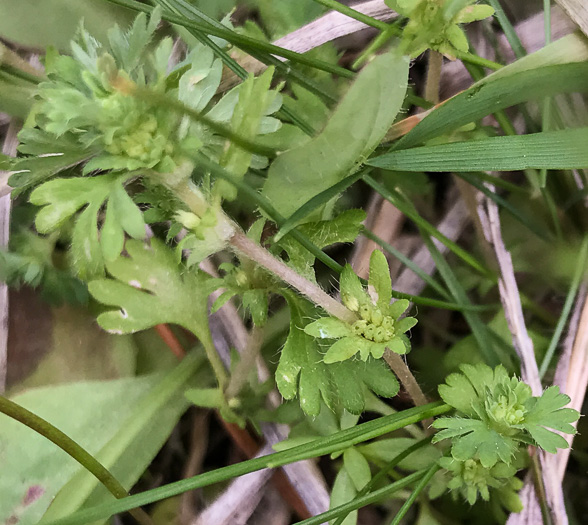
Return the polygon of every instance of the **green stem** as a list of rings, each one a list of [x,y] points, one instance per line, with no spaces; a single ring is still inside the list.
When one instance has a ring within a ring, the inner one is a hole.
[[[245,35],[237,33],[227,28],[223,29],[204,23],[186,19],[186,18],[169,13],[164,12],[161,18],[171,23],[179,25],[186,28],[201,31],[206,34],[218,37],[224,39],[245,51],[251,48],[264,51],[304,65],[347,78],[352,78],[356,75],[347,69],[322,61],[307,56],[272,44],[267,43]],[[154,10],[150,7],[134,0],[105,0],[111,3],[131,9],[135,11],[142,12],[149,14]]]
[[[248,238],[244,233],[238,231],[230,238],[229,242],[235,250],[265,268],[308,298],[315,304],[321,307],[332,316],[340,319],[346,322],[351,323],[357,319],[354,313],[349,310],[342,304],[329,295],[315,284],[306,279],[300,275],[281,260],[275,257],[268,251]]]
[[[131,496],[119,501],[114,501],[84,509],[69,516],[46,524],[47,525],[80,525],[107,518],[115,514],[181,494],[188,491],[207,486],[266,468],[276,468],[284,465],[341,451],[352,446],[400,429],[424,419],[444,414],[452,410],[451,406],[440,402],[436,402],[423,407],[409,409],[402,412],[379,418],[339,432],[333,435],[283,451],[224,467]],[[404,478],[403,483],[409,478],[414,483],[416,474],[424,475],[424,471]]]
[[[438,52],[430,48],[428,58],[427,75],[425,89],[424,98],[433,104],[439,104],[439,90],[441,73],[443,60],[443,56]]]
[[[367,25],[386,32],[390,26],[386,23],[364,14],[348,6],[333,0],[313,0],[316,2],[325,6],[326,7],[343,14]]]
[[[375,503],[408,486],[420,479],[426,474],[426,470],[421,470],[407,476],[400,480],[364,496],[355,498],[344,504],[333,508],[328,511],[296,523],[293,525],[320,525],[327,522],[330,519],[338,517],[342,512],[346,515],[353,511],[365,506]]]
[[[456,52],[455,54],[457,58],[464,62],[493,70],[498,70],[504,67],[502,64],[492,61],[471,53],[467,52]]]
[[[390,525],[399,525],[403,517],[404,517],[419,495],[429,482],[433,476],[441,467],[436,463],[428,469],[425,474],[420,480],[414,490],[410,496],[405,502],[393,520]]]
[[[383,467],[358,493],[350,503],[355,502],[369,493],[375,487],[379,485],[383,481],[390,471],[402,461],[416,451],[430,443],[432,436],[430,436],[419,441],[412,445],[396,456]],[[332,525],[341,525],[349,513],[344,511]]]
[[[95,458],[76,442],[49,422],[3,396],[0,396],[0,412],[18,421],[44,437],[53,443],[75,460],[98,479],[110,493],[118,499],[128,497],[129,493],[111,473]],[[134,518],[143,525],[152,525],[152,521],[142,509],[137,509],[132,512]]]

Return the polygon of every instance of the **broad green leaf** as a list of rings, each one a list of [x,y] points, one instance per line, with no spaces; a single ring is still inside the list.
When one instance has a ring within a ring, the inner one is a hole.
[[[98,322],[102,328],[113,333],[131,333],[149,328],[158,324],[168,323],[180,325],[193,333],[205,344],[211,343],[208,325],[207,297],[212,290],[209,278],[197,270],[188,270],[177,262],[173,250],[154,237],[150,245],[134,240],[126,241],[126,250],[128,254],[106,264],[107,271],[113,278],[93,280],[89,284],[89,290],[93,297],[101,303],[118,308],[98,315]]]
[[[131,405],[132,413],[116,430],[114,436],[97,452],[96,457],[121,483],[125,488],[130,489],[144,472],[168,437],[188,405],[183,395],[183,391],[203,362],[202,354],[195,353],[189,355],[176,367],[164,375],[156,375],[150,389],[136,402]],[[112,496],[98,481],[95,477],[83,469],[79,470],[60,491],[43,518],[42,523],[72,513],[83,505],[93,505],[112,500]]]
[[[96,454],[123,429],[127,421],[133,414],[136,406],[160,380],[160,375],[109,381],[82,382],[32,389],[14,397],[14,401],[46,419],[76,441],[92,454]],[[3,523],[16,520],[20,523],[37,524],[57,493],[82,467],[73,459],[49,441],[20,423],[0,414],[0,439],[3,451],[3,473],[0,477],[0,518]]]
[[[388,170],[418,172],[424,171],[433,172],[509,171],[531,169],[579,169],[588,168],[588,127],[518,136],[502,136],[472,141],[430,146],[418,147],[406,150],[397,150],[369,160],[367,164]]]
[[[348,449],[343,453],[344,467],[351,479],[357,491],[362,490],[367,483],[371,480],[371,472],[369,464],[363,454],[353,447]]]
[[[5,39],[27,47],[42,49],[48,46],[54,46],[63,49],[67,48],[82,19],[86,28],[97,38],[105,39],[107,31],[116,23],[126,26],[130,19],[128,10],[117,7],[109,3],[97,3],[91,0],[51,0],[40,2],[33,0],[20,0],[16,2],[9,0],[0,0],[0,12],[4,13],[0,20],[0,35]]]
[[[54,521],[51,525],[79,525],[110,517],[115,514],[195,489],[232,479],[237,476],[267,468],[274,468],[305,459],[313,458],[343,450],[357,444],[406,427],[421,420],[447,413],[450,409],[448,405],[437,402],[418,407],[407,409],[401,412],[378,418],[326,437],[317,439],[291,449],[246,461],[184,480],[150,490],[119,500],[82,510],[69,517]],[[411,478],[410,482],[419,478],[420,473]]]
[[[408,74],[408,60],[393,53],[388,53],[373,60],[356,79],[321,133],[308,143],[283,153],[271,165],[263,193],[287,218],[312,197],[340,181],[376,148],[393,122],[403,102]]]

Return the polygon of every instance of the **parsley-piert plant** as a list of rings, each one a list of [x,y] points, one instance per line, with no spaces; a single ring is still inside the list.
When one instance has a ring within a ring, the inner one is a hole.
[[[37,239],[19,253],[2,255],[12,265],[7,278],[38,284],[61,280],[67,293],[83,300],[86,287],[101,307],[97,323],[112,333],[127,334],[165,323],[176,324],[194,334],[204,348],[217,382],[212,388],[191,389],[189,399],[206,406],[219,408],[223,417],[241,424],[263,421],[263,399],[274,383],[257,384],[252,371],[262,350],[261,338],[247,350],[246,367],[235,356],[230,368],[220,359],[208,324],[210,294],[223,288],[211,310],[215,311],[236,296],[250,317],[255,335],[269,323],[272,296],[281,296],[289,311],[288,333],[279,356],[268,360],[275,368],[275,385],[294,410],[292,440],[345,431],[356,424],[365,409],[388,416],[391,409],[376,397],[393,398],[399,391],[398,376],[417,405],[427,401],[401,357],[411,349],[407,332],[417,324],[416,318],[404,315],[410,304],[407,299],[393,300],[390,270],[383,252],[372,252],[367,289],[348,264],[340,272],[340,302],[319,287],[314,268],[317,251],[334,244],[355,241],[366,214],[361,209],[334,213],[332,189],[358,170],[384,138],[402,106],[407,87],[409,60],[401,54],[416,56],[428,47],[451,57],[468,49],[460,24],[492,15],[492,9],[469,1],[397,0],[389,4],[408,19],[399,49],[374,58],[356,78],[321,132],[309,138],[291,123],[275,117],[285,99],[287,109],[300,104],[274,84],[272,68],[225,93],[220,93],[222,64],[210,48],[198,44],[179,57],[169,36],[153,43],[161,11],[139,15],[128,32],[112,28],[107,45],[97,42],[82,27],[68,56],[49,52],[46,59],[47,80],[40,84],[34,109],[19,137],[21,157],[14,162],[10,182],[15,194],[26,195],[35,209],[35,232],[20,232],[16,239]],[[445,404],[433,405],[434,415],[455,409],[455,416],[437,419],[432,426],[439,431],[428,445],[429,468],[444,467],[439,483],[473,504],[480,495],[486,501],[494,491],[505,508],[520,510],[516,472],[524,466],[529,444],[552,453],[568,444],[557,432],[572,433],[579,413],[563,407],[570,399],[553,386],[536,398],[528,386],[499,367],[463,365],[462,373],[450,375],[438,391]],[[265,217],[282,224],[321,193],[329,194],[320,205],[263,245],[265,218],[257,220],[246,236],[221,205],[235,200],[248,172],[266,170],[257,200]],[[342,450],[344,464],[335,483],[333,502],[361,492],[371,481],[370,450],[358,451],[347,439]],[[218,266],[224,275],[212,278],[197,264],[228,247],[238,256]],[[71,246],[63,269],[53,272],[50,254],[58,242]],[[443,458],[440,450],[447,441],[451,446]],[[251,394],[248,400],[238,399],[242,391]],[[412,433],[422,438],[423,430],[412,428]],[[365,114],[356,119],[360,103]],[[290,235],[294,225],[299,236]]]

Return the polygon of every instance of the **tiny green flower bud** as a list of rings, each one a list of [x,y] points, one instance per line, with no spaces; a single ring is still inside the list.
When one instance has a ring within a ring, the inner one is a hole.
[[[366,328],[367,326],[367,321],[363,320],[358,320],[352,325],[352,329],[354,333],[354,334],[363,336]]]
[[[369,340],[374,341],[375,329],[375,327],[371,324],[367,326],[364,332],[364,337]]]
[[[354,312],[358,311],[360,306],[359,303],[358,299],[356,297],[349,295],[345,294],[342,296],[342,300],[345,306],[350,310]]]
[[[367,321],[370,322],[371,320],[372,308],[367,304],[362,304],[359,309],[359,313],[362,319]]]
[[[201,220],[198,216],[193,213],[181,210],[175,213],[175,219],[189,230],[193,230],[199,226],[201,222]]]
[[[245,287],[248,283],[248,278],[245,272],[241,270],[237,270],[234,275],[235,281],[237,285],[241,287]]]
[[[379,308],[375,308],[372,312],[371,316],[371,320],[373,324],[379,326],[381,325],[384,318],[383,314]]]
[[[377,327],[374,332],[374,338],[373,340],[378,343],[381,343],[386,341],[386,334],[385,330],[381,327]]]

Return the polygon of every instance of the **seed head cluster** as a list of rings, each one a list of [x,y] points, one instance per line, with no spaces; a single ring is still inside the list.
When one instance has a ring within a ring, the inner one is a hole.
[[[356,309],[361,318],[353,323],[352,328],[354,334],[361,336],[371,341],[378,343],[384,343],[389,341],[395,336],[394,323],[394,319],[390,316],[384,314],[381,309],[368,303],[364,303],[360,307],[358,303]]]

